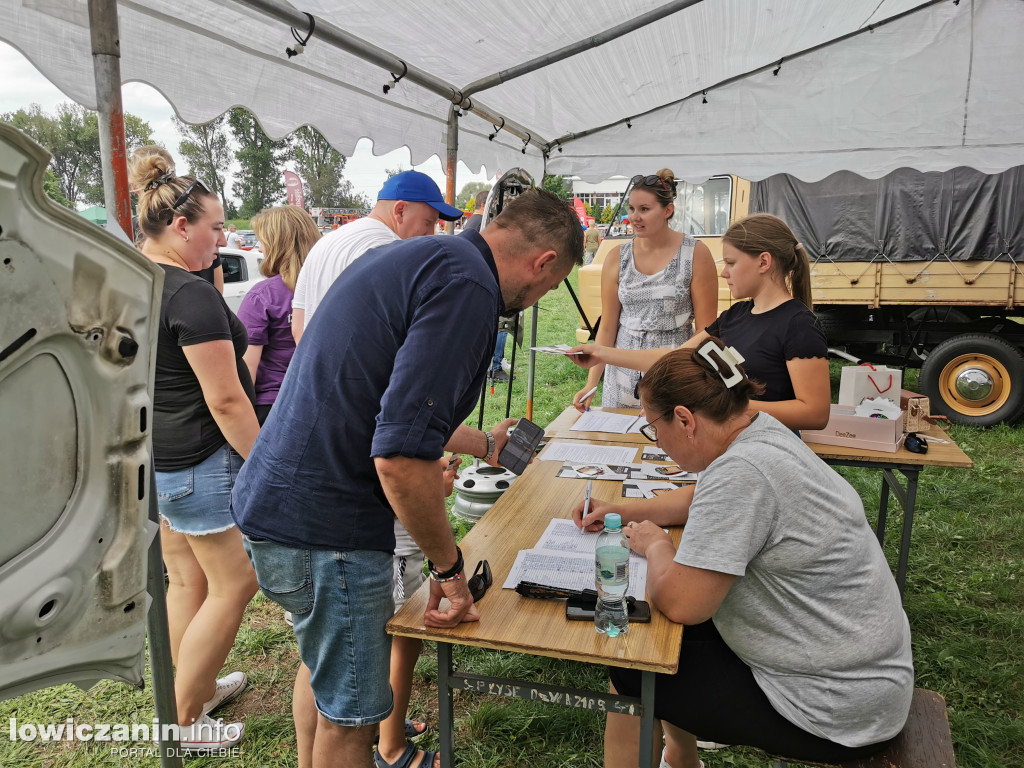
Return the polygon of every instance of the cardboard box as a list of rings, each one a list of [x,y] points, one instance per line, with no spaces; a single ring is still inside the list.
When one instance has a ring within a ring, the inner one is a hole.
[[[854,407],[832,404],[829,421],[823,430],[801,430],[801,437],[805,442],[859,448],[893,453],[897,451],[904,432],[903,427],[904,420],[903,415],[897,420],[881,419],[857,416]]]

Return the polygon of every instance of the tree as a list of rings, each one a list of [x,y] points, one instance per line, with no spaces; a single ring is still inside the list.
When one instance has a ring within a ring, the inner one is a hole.
[[[583,206],[584,204],[585,211],[588,218],[596,218],[593,208],[590,203],[584,201]]]
[[[47,167],[44,173],[43,184],[43,189],[46,195],[59,204],[68,208],[75,209],[74,203],[68,200],[61,191],[59,179],[51,168]]]
[[[231,159],[231,152],[226,131],[226,116],[222,115],[204,124],[198,125],[190,125],[182,121],[176,116],[172,117],[172,122],[182,139],[178,147],[179,155],[188,163],[188,172],[204,181],[214,193],[220,197],[226,213],[229,208],[225,187],[227,174]]]
[[[571,182],[568,177],[550,175],[546,174],[543,179],[542,185],[544,189],[564,200],[569,200],[572,196],[572,191]]]
[[[347,158],[332,147],[316,129],[304,125],[293,134],[294,143],[293,154],[297,173],[304,183],[306,205],[318,207],[361,208],[369,207],[369,201],[363,196],[355,193],[351,182],[342,177]]]
[[[79,107],[83,111],[81,136],[83,143],[84,156],[79,174],[80,200],[95,205],[101,205],[105,203],[102,180],[103,162],[100,143],[98,117],[96,113],[87,111]],[[138,147],[153,144],[152,130],[147,122],[129,113],[124,113],[125,144],[128,155]],[[136,202],[133,198],[133,207]]]
[[[39,105],[33,104],[28,109],[2,115],[2,119],[25,133],[47,149],[51,154],[50,168],[55,176],[57,187],[63,198],[70,203],[83,202],[98,204],[103,203],[102,182],[102,166],[97,115],[79,105],[66,101],[58,106],[55,116],[44,113]],[[152,141],[152,131],[148,123],[129,113],[124,114],[127,151]]]
[[[485,190],[489,190],[491,185],[485,182],[467,182],[462,188],[456,197],[454,205],[463,210],[469,210],[471,204],[475,207],[476,198],[478,193]]]
[[[250,218],[262,209],[280,202],[284,198],[283,165],[290,152],[289,141],[273,141],[266,135],[253,115],[243,108],[233,108],[228,115],[228,122],[235,140],[241,148],[235,154],[242,168],[232,187],[233,194],[242,201],[238,213],[243,218]]]
[[[386,178],[389,179],[396,175],[405,171],[404,167],[400,164],[397,169],[385,168]]]
[[[605,205],[601,211],[599,222],[603,224],[610,224],[614,213],[613,207]]]

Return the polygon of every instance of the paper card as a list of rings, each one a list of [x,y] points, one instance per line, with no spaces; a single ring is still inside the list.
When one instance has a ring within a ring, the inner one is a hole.
[[[558,477],[580,479],[607,480],[624,480],[628,478],[631,469],[637,469],[640,465],[623,465],[583,464],[566,462],[556,475]]]
[[[669,482],[640,480],[625,480],[622,486],[622,498],[644,498],[648,499],[663,495],[677,490],[681,486]]]
[[[644,447],[641,457],[643,461],[670,461],[664,450],[656,446]]]
[[[568,345],[561,344],[559,345],[530,347],[531,350],[542,353],[550,354],[573,355],[582,355],[586,353],[582,352],[570,352],[569,350],[573,348]]]

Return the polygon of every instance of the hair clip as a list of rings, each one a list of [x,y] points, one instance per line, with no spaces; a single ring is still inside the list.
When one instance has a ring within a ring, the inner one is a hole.
[[[153,190],[164,184],[168,183],[176,178],[174,172],[170,172],[150,183],[146,188],[148,190]]]
[[[727,388],[731,388],[743,380],[744,375],[738,368],[745,360],[739,352],[733,347],[720,347],[713,341],[709,340],[697,350],[697,354],[709,362],[719,374]],[[711,356],[712,352],[716,353],[723,362],[729,367],[727,376]]]

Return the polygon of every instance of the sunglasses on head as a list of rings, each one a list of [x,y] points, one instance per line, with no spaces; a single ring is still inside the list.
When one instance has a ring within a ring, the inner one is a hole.
[[[653,175],[637,175],[631,178],[631,185],[634,187],[640,186],[657,187],[659,186],[663,189],[668,190],[668,185],[660,176],[651,174]]]
[[[467,586],[475,602],[478,602],[486,594],[487,590],[492,584],[492,575],[488,560],[480,560],[477,565],[473,575],[469,580]]]
[[[179,197],[175,200],[171,206],[171,211],[174,211],[184,204],[197,188],[201,189],[203,193],[210,194],[208,186],[196,177]]]

